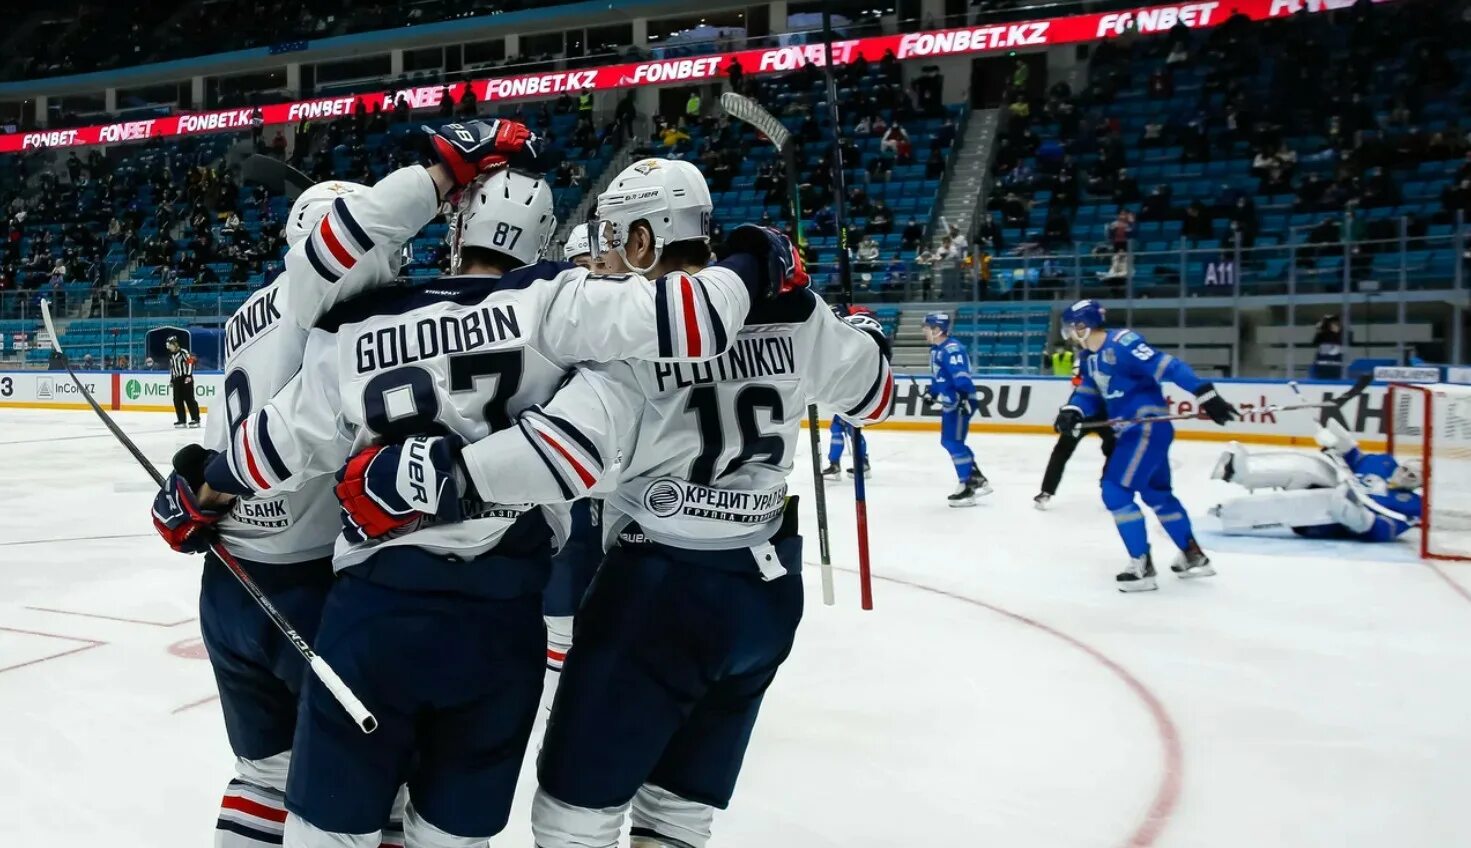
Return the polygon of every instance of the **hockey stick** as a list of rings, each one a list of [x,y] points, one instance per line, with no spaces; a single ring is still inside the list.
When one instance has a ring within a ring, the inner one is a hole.
[[[241,179],[259,183],[272,193],[285,195],[288,200],[293,202],[308,188],[314,185],[315,181],[299,170],[276,158],[260,154],[251,154],[241,164]]]
[[[1311,409],[1339,409],[1350,400],[1362,394],[1374,379],[1372,373],[1360,376],[1348,391],[1321,402],[1307,402],[1295,404],[1277,404],[1254,408],[1249,411],[1253,414],[1262,414]],[[1204,418],[1199,411],[1160,416],[1149,416],[1126,419],[1110,419],[1105,421],[1085,423],[1080,427],[1085,430],[1142,423],[1183,420],[1198,420]],[[1294,392],[1301,396],[1292,382]]]
[[[838,261],[839,277],[846,302],[851,305],[854,300],[852,273],[848,248],[848,223],[846,203],[845,165],[843,159],[841,121],[832,66],[835,59],[831,21],[831,3],[824,3],[822,8],[824,56],[823,67],[826,93],[833,136],[833,160],[834,211],[838,232]],[[873,610],[872,585],[866,494],[866,474],[860,473],[854,476],[855,486],[854,491],[858,544],[861,609]],[[855,467],[862,471],[866,466],[866,442],[861,428],[855,426],[854,451]]]
[[[788,191],[788,210],[794,238],[799,250],[804,242],[801,222],[799,185],[796,158],[796,146],[791,140],[791,133],[778,119],[754,100],[734,92],[726,92],[721,97],[721,105],[729,115],[753,127],[765,135],[776,148],[782,159]],[[831,607],[835,603],[833,574],[831,565],[828,520],[820,454],[820,441],[817,406],[809,403],[807,414],[815,492],[820,550],[820,567],[823,603]]]
[[[313,672],[364,733],[371,733],[378,728],[376,719],[324,659],[317,655],[269,600],[239,562],[219,541],[211,542],[211,548],[270,619],[307,662]],[[41,305],[43,320],[50,339],[52,348],[81,394],[92,409],[121,444],[127,449],[160,488],[166,480],[146,456],[101,407],[74,371],[62,347],[52,319],[49,302],[43,299]]]

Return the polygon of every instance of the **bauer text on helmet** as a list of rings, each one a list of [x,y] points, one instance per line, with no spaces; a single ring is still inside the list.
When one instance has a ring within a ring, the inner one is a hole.
[[[647,159],[635,163],[619,174],[598,198],[594,231],[600,236],[590,246],[617,254],[631,271],[647,273],[657,265],[666,246],[679,242],[698,241],[708,244],[713,203],[704,177],[695,166],[679,160]],[[641,222],[647,226],[652,240],[652,256],[641,263],[632,261],[627,253],[628,240],[634,225]]]
[[[592,250],[589,237],[591,225],[587,223],[583,223],[572,228],[563,249],[563,259],[585,268],[592,266]]]

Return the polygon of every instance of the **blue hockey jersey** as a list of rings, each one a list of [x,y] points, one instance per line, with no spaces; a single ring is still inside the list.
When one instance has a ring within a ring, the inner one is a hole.
[[[1172,355],[1155,350],[1136,332],[1126,329],[1110,330],[1102,347],[1087,357],[1082,366],[1081,383],[1074,391],[1070,403],[1089,417],[1105,411],[1110,418],[1132,418],[1165,415],[1169,412],[1162,389],[1162,383],[1168,381],[1193,394],[1204,382],[1186,363]]]
[[[943,407],[952,408],[958,403],[959,399],[972,397],[976,390],[969,372],[969,359],[967,350],[961,342],[953,338],[948,338],[943,342],[931,347],[931,378],[929,392]]]

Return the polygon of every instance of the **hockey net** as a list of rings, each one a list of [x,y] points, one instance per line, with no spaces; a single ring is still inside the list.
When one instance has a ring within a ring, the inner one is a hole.
[[[1419,385],[1394,384],[1390,387],[1387,402],[1389,415],[1388,448],[1397,461],[1420,460],[1424,476],[1421,556],[1432,559],[1471,560],[1471,387],[1445,384]]]

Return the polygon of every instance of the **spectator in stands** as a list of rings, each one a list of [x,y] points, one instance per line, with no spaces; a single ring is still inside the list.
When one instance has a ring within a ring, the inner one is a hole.
[[[1211,221],[1204,204],[1197,199],[1192,201],[1186,209],[1182,224],[1181,235],[1193,243],[1198,243],[1209,240],[1213,237]]]
[[[871,207],[867,192],[859,186],[853,186],[848,189],[846,201],[846,211],[850,217],[866,217],[869,213]]]
[[[1114,251],[1127,250],[1133,231],[1134,215],[1126,209],[1120,209],[1115,218],[1106,228],[1107,239]]]
[[[880,143],[880,150],[894,154],[900,163],[907,163],[912,160],[912,148],[909,134],[897,123],[889,127]]]
[[[1309,375],[1310,379],[1337,380],[1343,378],[1343,357],[1344,335],[1339,317],[1331,314],[1323,316],[1317,324],[1312,342],[1314,350],[1314,358]]]
[[[1004,226],[1019,228],[1024,232],[1028,222],[1031,201],[1023,198],[1014,191],[1008,191],[1000,201],[998,205],[1003,217]]]
[[[862,272],[871,272],[875,270],[880,257],[880,247],[878,243],[871,235],[866,235],[857,247],[855,270]]]
[[[727,67],[727,73],[731,89],[731,91],[739,93],[743,90],[744,76],[744,70],[740,63],[738,58],[733,58]]]
[[[942,124],[936,131],[932,137],[931,142],[932,147],[947,150],[954,145],[957,138],[957,129],[953,118],[947,114]]]
[[[1456,184],[1447,187],[1442,191],[1441,202],[1443,209],[1443,219],[1449,221],[1455,221],[1459,213],[1471,219],[1471,176],[1461,178]]]
[[[1072,244],[1071,225],[1062,209],[1054,206],[1049,209],[1041,240],[1043,247],[1052,250],[1059,250]]]
[[[1120,168],[1114,181],[1112,196],[1115,203],[1121,205],[1136,203],[1140,201],[1140,192],[1137,182],[1128,172],[1126,168]]]
[[[83,356],[81,366],[81,370],[87,371],[96,370],[96,364],[92,355],[89,353]]]
[[[874,201],[868,217],[867,231],[871,233],[888,234],[892,231],[892,213],[883,198],[879,198]]]
[[[698,89],[692,89],[689,97],[686,102],[684,114],[688,124],[692,126],[698,123],[701,115],[702,103]]]
[[[1112,254],[1108,271],[1100,273],[1100,282],[1116,289],[1121,289],[1126,286],[1133,269],[1131,256],[1127,248],[1115,248]]]
[[[689,134],[675,124],[670,123],[665,125],[660,136],[661,144],[670,151],[674,151],[686,147],[691,138]]]
[[[66,162],[66,166],[69,176],[70,182],[74,185],[78,184],[82,169],[82,163],[74,151],[69,153]]]
[[[932,148],[928,159],[925,164],[925,178],[928,180],[936,180],[941,178],[945,172],[946,164],[942,151],[937,148]]]
[[[913,250],[918,247],[923,238],[923,229],[912,216],[908,221],[901,235],[901,246],[906,250]]]
[[[283,161],[286,159],[287,143],[283,130],[278,129],[275,134],[272,140],[272,151],[275,156]]]
[[[1137,217],[1139,221],[1162,221],[1174,217],[1174,211],[1171,205],[1172,194],[1168,186],[1158,185],[1143,200]]]
[[[1322,204],[1328,185],[1318,173],[1311,173],[1298,186],[1295,208],[1307,211],[1318,209]]]
[[[143,370],[148,371],[152,371],[157,370],[157,365],[151,356],[146,356],[144,361]]]
[[[460,116],[465,117],[472,117],[477,114],[478,104],[478,99],[473,90],[473,86],[464,84],[462,93],[459,101],[457,110]]]

